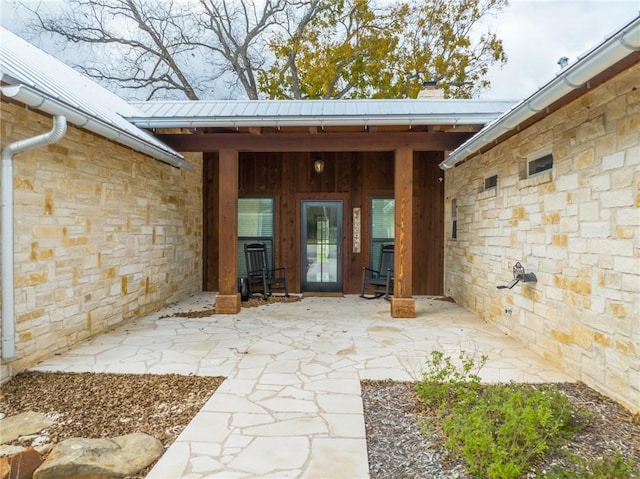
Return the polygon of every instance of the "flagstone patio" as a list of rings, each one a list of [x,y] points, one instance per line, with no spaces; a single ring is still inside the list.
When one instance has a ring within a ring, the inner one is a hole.
[[[239,315],[215,315],[199,318],[170,317],[175,313],[208,310],[214,305],[215,293],[202,293],[167,308],[121,326],[31,368],[42,371],[184,374],[223,376],[227,378],[147,476],[151,479],[192,478],[308,478],[355,479],[368,477],[367,448],[360,388],[361,379],[388,379],[407,381],[418,379],[430,352],[438,349],[456,358],[460,351],[490,358],[479,374],[486,382],[553,382],[573,380],[507,335],[451,302],[429,297],[417,297],[415,319],[392,319],[389,313],[389,303],[383,300],[366,301],[353,294],[342,298],[308,297],[294,303],[275,303],[253,308],[243,308]]]

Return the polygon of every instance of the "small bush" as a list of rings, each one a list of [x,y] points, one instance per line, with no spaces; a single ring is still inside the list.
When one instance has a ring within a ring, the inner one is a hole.
[[[447,437],[446,445],[465,459],[469,465],[469,472],[480,477],[504,479],[522,477],[531,467],[535,458],[563,444],[574,431],[570,426],[572,414],[568,397],[550,390],[512,384],[487,386],[472,404],[466,405],[455,404],[443,423],[443,429]]]
[[[640,467],[633,460],[626,460],[619,452],[615,456],[587,461],[579,458],[576,459],[579,465],[576,471],[570,471],[562,470],[551,473],[544,476],[545,479],[636,479],[640,478]]]
[[[417,393],[426,406],[441,411],[447,410],[454,401],[468,401],[470,396],[474,397],[480,386],[480,378],[476,373],[486,364],[487,356],[482,356],[477,366],[474,359],[463,351],[459,354],[460,366],[456,366],[450,357],[439,351],[432,351],[430,360],[428,361],[426,370],[423,374],[422,380],[417,383],[416,388]]]
[[[441,352],[435,351],[432,355],[422,379],[416,386],[417,393],[427,406],[438,410],[443,416],[442,428],[446,436],[446,446],[466,460],[469,472],[481,478],[506,479],[522,477],[530,468],[537,457],[564,443],[575,430],[571,425],[573,415],[568,397],[550,389],[517,384],[481,386],[477,373],[487,360],[486,356],[482,357],[479,364],[463,352],[459,357],[461,365],[457,366]]]

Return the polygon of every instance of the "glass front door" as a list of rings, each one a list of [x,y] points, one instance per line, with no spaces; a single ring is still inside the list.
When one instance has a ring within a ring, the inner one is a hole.
[[[343,208],[342,201],[305,201],[302,204],[301,212],[302,238],[301,244],[302,248],[302,285],[303,292],[342,292],[342,222]]]

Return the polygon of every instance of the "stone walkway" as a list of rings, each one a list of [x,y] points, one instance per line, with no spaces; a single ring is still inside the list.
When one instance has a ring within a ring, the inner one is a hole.
[[[389,313],[389,303],[381,299],[368,301],[355,296],[340,298],[309,297],[295,303],[278,303],[256,308],[244,308],[239,315],[218,315],[202,318],[163,317],[179,312],[207,310],[212,307],[215,294],[201,293],[175,305],[120,327],[38,365],[34,370],[46,371],[136,373],[171,373],[222,376],[227,378],[148,475],[147,479],[202,478],[279,478],[357,479],[368,477],[366,438],[360,388],[360,379],[414,380],[420,377],[423,366],[433,350],[441,350],[454,357],[462,350],[478,356],[488,354],[489,360],[480,373],[484,381],[554,382],[571,379],[495,328],[452,303],[427,297],[416,297],[416,319],[392,319]]]

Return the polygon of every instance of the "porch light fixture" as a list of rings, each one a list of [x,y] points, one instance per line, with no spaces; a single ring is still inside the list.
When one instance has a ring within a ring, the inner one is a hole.
[[[315,160],[313,164],[314,170],[317,174],[319,174],[323,173],[324,169],[324,161],[318,156],[317,155]]]

